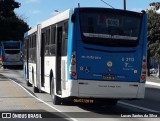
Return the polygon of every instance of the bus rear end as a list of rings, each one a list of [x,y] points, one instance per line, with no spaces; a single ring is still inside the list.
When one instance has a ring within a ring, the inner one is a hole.
[[[71,53],[70,64],[70,73],[74,84],[77,79],[77,94],[74,94],[79,97],[90,98],[95,98],[118,99],[137,99],[144,98],[145,87],[146,75],[146,29],[146,14],[120,10],[113,9],[79,8],[74,11],[76,16],[74,23],[76,27],[77,35],[73,35],[76,41]]]
[[[11,66],[23,66],[22,53],[21,46],[21,42],[17,41],[6,41],[8,42],[3,42],[3,61],[2,63],[4,68]]]

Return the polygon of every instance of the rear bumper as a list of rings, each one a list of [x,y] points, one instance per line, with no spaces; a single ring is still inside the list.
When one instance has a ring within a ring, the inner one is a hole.
[[[3,62],[2,65],[5,66],[6,66],[19,65],[23,65],[23,62]]]
[[[77,97],[92,98],[101,98],[118,99],[139,99],[144,98],[145,90],[145,83],[131,82],[122,82],[104,81],[100,81],[82,80],[68,80],[68,88],[69,86],[67,95],[68,93],[67,97],[73,96]]]

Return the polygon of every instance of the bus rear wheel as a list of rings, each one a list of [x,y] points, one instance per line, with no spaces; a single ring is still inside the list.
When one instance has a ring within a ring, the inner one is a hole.
[[[35,93],[39,93],[39,91],[38,87],[35,87],[34,76],[33,71],[32,73],[32,82],[33,92]]]
[[[33,85],[33,92],[35,93],[39,93],[39,89]]]
[[[8,68],[6,67],[8,66],[3,66],[4,69]]]
[[[26,85],[29,87],[33,86],[30,84],[28,78],[26,81]]]
[[[54,88],[54,81],[52,77],[51,86],[51,95],[52,101],[54,105],[60,105],[61,103],[61,98],[55,95]]]
[[[112,107],[116,105],[118,101],[117,99],[108,99],[110,100],[106,100],[106,102],[104,104],[108,106],[111,106]]]

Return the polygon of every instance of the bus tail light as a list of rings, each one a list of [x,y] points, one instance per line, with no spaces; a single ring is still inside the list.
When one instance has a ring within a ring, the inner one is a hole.
[[[21,60],[23,60],[23,53],[21,51],[20,54]]]
[[[74,77],[76,76],[76,72],[71,72],[71,76]]]
[[[75,79],[77,79],[76,66],[76,52],[72,52],[72,54],[70,64],[70,70],[69,68],[71,76]]]
[[[73,60],[71,60],[71,65],[75,65],[77,63]]]
[[[147,57],[143,56],[142,67],[141,76],[140,80],[142,80],[139,82],[145,82],[146,78],[146,71],[147,63],[146,65],[147,60],[146,62],[146,58]]]
[[[141,76],[141,80],[145,80],[146,77],[143,75]]]
[[[3,63],[4,59],[3,56],[0,56],[0,59]]]

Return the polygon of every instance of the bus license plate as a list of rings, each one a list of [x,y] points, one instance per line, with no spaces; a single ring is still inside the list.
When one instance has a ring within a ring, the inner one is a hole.
[[[94,100],[92,99],[75,99],[77,98],[73,99],[73,102],[76,103],[94,103]]]
[[[111,75],[103,75],[103,80],[115,80],[115,76]]]

